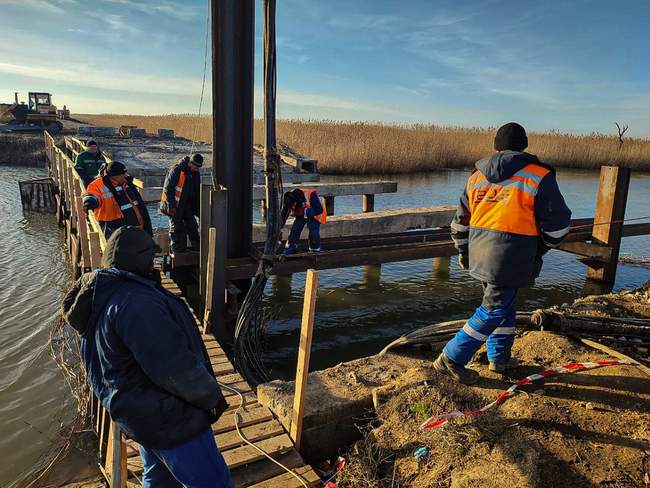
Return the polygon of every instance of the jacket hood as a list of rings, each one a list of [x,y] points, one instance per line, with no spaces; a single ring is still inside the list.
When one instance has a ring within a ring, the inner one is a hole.
[[[62,304],[64,320],[81,335],[91,332],[100,315],[106,307],[110,299],[119,288],[128,281],[136,281],[149,286],[156,286],[156,279],[146,279],[127,271],[110,268],[86,273],[79,278],[64,298]]]
[[[155,243],[150,235],[145,231],[137,227],[131,226],[122,226],[114,232],[108,240],[102,258],[102,264],[104,268],[108,268],[113,267],[135,273],[141,276],[147,277],[152,273],[155,250]]]
[[[505,150],[494,154],[477,162],[475,166],[486,178],[489,181],[493,183],[499,182],[509,178],[518,171],[527,165],[533,163],[546,165],[540,162],[536,156],[528,153],[509,150]]]

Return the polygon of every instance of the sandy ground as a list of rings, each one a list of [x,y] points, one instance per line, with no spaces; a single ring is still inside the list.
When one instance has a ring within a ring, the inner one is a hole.
[[[645,487],[650,486],[650,378],[635,366],[617,366],[564,375],[522,388],[520,393],[506,401],[499,408],[479,417],[454,419],[441,428],[420,432],[419,425],[430,416],[457,410],[472,410],[491,402],[515,380],[549,367],[559,366],[571,361],[590,361],[610,359],[606,354],[586,346],[576,340],[546,332],[529,331],[517,338],[513,351],[522,363],[506,379],[488,371],[484,350],[479,352],[470,366],[481,374],[481,381],[473,387],[459,385],[431,369],[431,361],[422,361],[403,371],[384,387],[373,425],[348,453],[349,461],[338,482],[340,487],[440,487],[463,488],[487,487],[530,488]],[[650,285],[638,290],[616,294],[580,299],[568,307],[573,312],[610,314],[618,316],[650,317]],[[423,446],[429,453],[424,460],[418,461],[413,453]],[[411,361],[423,353],[410,351]],[[358,377],[363,378],[363,371],[357,371]]]

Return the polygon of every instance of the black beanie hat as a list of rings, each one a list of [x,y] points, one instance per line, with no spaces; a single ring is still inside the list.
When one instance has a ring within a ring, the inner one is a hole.
[[[122,163],[118,161],[113,161],[108,165],[106,170],[106,174],[110,176],[116,176],[121,175],[128,172],[126,166]]]
[[[92,145],[97,146],[98,146],[97,142],[95,140],[91,139],[87,141],[86,145],[87,147]]]
[[[523,151],[528,145],[528,140],[525,129],[519,124],[514,122],[510,122],[500,127],[495,135],[494,146],[495,150],[500,151],[504,150]]]
[[[153,261],[155,253],[155,243],[149,234],[140,228],[133,226],[123,226],[114,231],[108,240],[102,258],[102,266],[106,268],[113,267],[122,270],[129,271],[144,277],[150,277],[153,267]]]
[[[200,167],[203,165],[204,159],[202,155],[198,153],[195,153],[192,157],[190,162],[195,165],[199,167]]]

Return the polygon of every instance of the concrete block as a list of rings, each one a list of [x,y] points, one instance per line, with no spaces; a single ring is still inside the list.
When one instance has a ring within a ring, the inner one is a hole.
[[[158,136],[162,138],[174,138],[175,134],[173,129],[159,128],[158,131]]]
[[[146,137],[146,129],[140,128],[131,128],[127,130],[127,136],[130,137]]]

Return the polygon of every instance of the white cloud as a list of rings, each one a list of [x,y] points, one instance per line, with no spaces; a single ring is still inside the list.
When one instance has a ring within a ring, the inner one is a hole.
[[[150,14],[156,13],[168,16],[178,20],[185,21],[192,20],[201,14],[201,11],[195,7],[190,6],[186,3],[161,0],[157,1],[137,0],[106,0],[107,2],[124,6],[143,13]],[[205,13],[207,13],[207,8],[205,8]]]
[[[5,5],[13,5],[33,10],[37,10],[42,13],[53,14],[63,14],[66,12],[62,5],[70,5],[75,3],[74,0],[3,0],[1,3]]]

